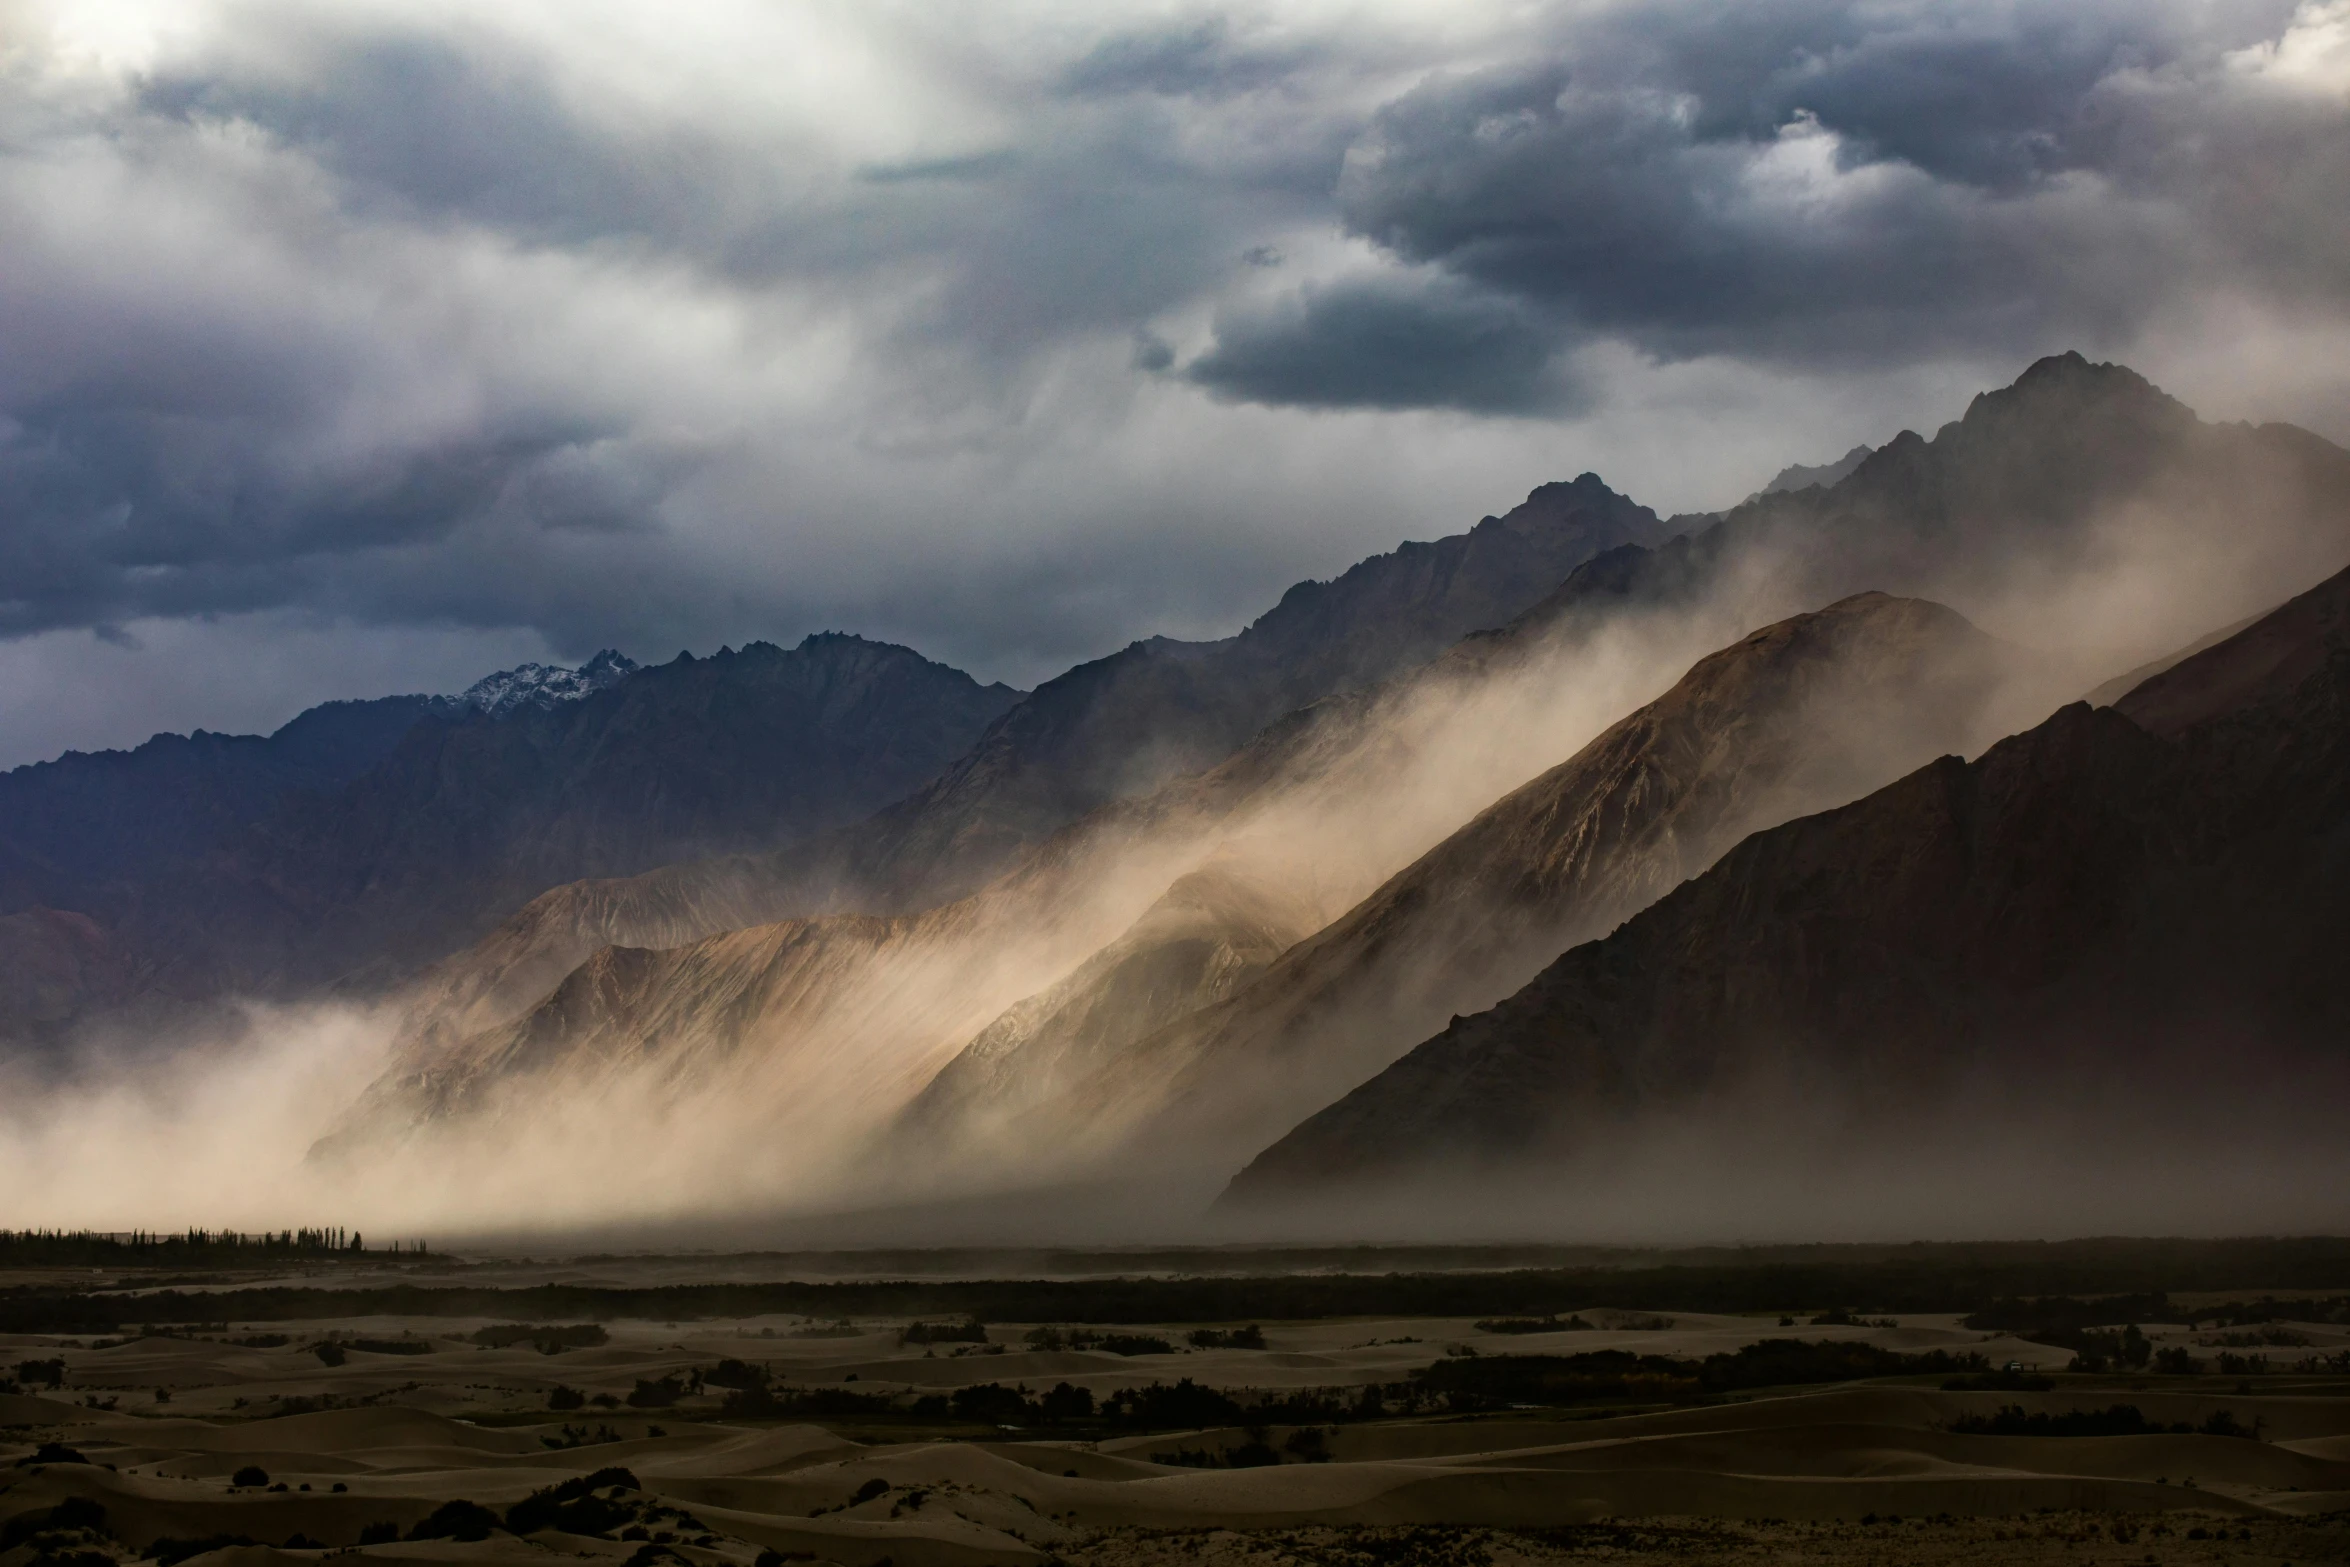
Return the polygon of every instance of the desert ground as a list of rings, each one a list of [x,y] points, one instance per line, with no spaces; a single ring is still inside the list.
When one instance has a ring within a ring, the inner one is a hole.
[[[1590,1309],[1560,1331],[1494,1331],[1452,1316],[1262,1322],[1259,1349],[1240,1323],[985,1323],[983,1337],[925,1342],[911,1320],[775,1313],[719,1319],[535,1324],[570,1332],[507,1343],[515,1316],[395,1314],[213,1321],[105,1336],[31,1332],[0,1336],[0,1481],[0,1567],[106,1567],[144,1557],[172,1567],[276,1567],[349,1554],[389,1563],[593,1561],[731,1567],[790,1560],[921,1567],[990,1563],[1505,1563],[1603,1559],[2276,1564],[2350,1560],[2350,1376],[2321,1367],[2350,1349],[2350,1325],[2273,1323],[2310,1369],[2257,1376],[2066,1373],[2071,1351],[1915,1313],[1825,1326],[1768,1316]],[[1953,1391],[1944,1376],[1892,1376],[1672,1402],[1458,1410],[1392,1396],[1435,1361],[1617,1350],[1692,1360],[1789,1337],[1984,1356],[2013,1386]],[[956,1391],[988,1384],[1040,1393],[1065,1384],[1105,1403],[1121,1389],[1186,1380],[1251,1402],[1311,1394],[1348,1407],[1350,1419],[1137,1430],[1086,1420],[987,1419]],[[2156,1425],[2237,1429],[2253,1434],[2003,1435],[1951,1429],[2004,1408],[2055,1415],[2122,1404]],[[617,1276],[606,1264],[482,1264],[467,1279],[485,1289]],[[750,1367],[791,1412],[747,1413],[738,1387]],[[325,1282],[289,1275],[170,1281],[177,1290]],[[2177,1325],[2147,1329],[2156,1349],[2217,1342]],[[0,1279],[0,1297],[64,1283],[56,1273]],[[621,1269],[634,1279],[687,1277],[690,1264]],[[845,1396],[838,1416],[805,1411],[825,1391]]]

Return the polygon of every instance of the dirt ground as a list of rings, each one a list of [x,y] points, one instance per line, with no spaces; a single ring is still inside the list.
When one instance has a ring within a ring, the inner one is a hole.
[[[1561,1561],[2162,1564],[2282,1567],[2350,1560],[2350,1378],[2060,1377],[2048,1391],[1952,1393],[1921,1377],[1772,1391],[1705,1406],[1604,1412],[1516,1410],[1343,1421],[1292,1447],[1295,1428],[1071,1432],[894,1419],[740,1419],[695,1374],[730,1358],[766,1366],[777,1387],[928,1394],[984,1383],[1112,1390],[1185,1378],[1242,1394],[1394,1384],[1452,1350],[1541,1354],[1611,1348],[1696,1357],[1789,1332],[1776,1318],[1591,1311],[1586,1331],[1498,1335],[1443,1318],[1265,1323],[1263,1348],[1190,1348],[1182,1322],[1114,1331],[1166,1339],[1167,1353],[1033,1346],[1027,1324],[990,1324],[985,1342],[906,1343],[904,1320],[617,1321],[587,1347],[484,1346],[488,1317],[224,1323],[166,1335],[0,1337],[0,1375],[30,1384],[0,1403],[0,1567],[107,1567],[144,1558],[165,1567],[291,1567],[333,1555],[412,1564],[580,1561],[623,1567],[755,1567],[793,1560],[890,1567],[1364,1564],[1497,1567]],[[1967,1434],[1952,1421],[2010,1404],[2055,1414],[2120,1402],[2168,1426],[2227,1416],[2259,1437],[2183,1433],[2081,1437]],[[2056,1369],[2066,1352],[1969,1331],[1946,1315],[1801,1330],[1803,1338],[1855,1338],[1906,1351],[1954,1348]],[[595,1499],[596,1518],[510,1532],[514,1504],[566,1481]],[[630,1403],[641,1382],[690,1379],[699,1389],[658,1408]],[[2313,1323],[2299,1330],[2317,1352],[2338,1353],[2350,1329]],[[1251,1441],[1285,1456],[1261,1468],[1228,1464]]]

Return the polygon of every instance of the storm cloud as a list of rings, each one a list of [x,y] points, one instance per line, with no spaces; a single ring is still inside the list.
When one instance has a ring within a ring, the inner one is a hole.
[[[151,708],[91,699],[137,649],[222,669],[223,699],[178,723],[254,722],[252,666],[286,705],[337,694],[356,669],[399,686],[443,680],[458,647],[575,657],[611,644],[643,657],[834,626],[899,639],[990,676],[1028,682],[1141,635],[1226,633],[1289,581],[1504,508],[1536,483],[1589,467],[1666,511],[1734,501],[1777,468],[1952,416],[1967,393],[2064,346],[2132,359],[2207,411],[2349,429],[2350,215],[2350,4],[1846,3],[1081,5],[507,5],[0,1],[0,761],[135,736],[98,715]]]

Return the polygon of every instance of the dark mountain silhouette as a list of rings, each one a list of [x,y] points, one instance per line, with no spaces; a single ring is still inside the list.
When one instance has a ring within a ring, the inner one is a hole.
[[[1987,741],[2016,719],[2012,654],[1939,605],[1869,593],[1765,628],[1700,661],[1667,693],[1611,727],[1576,754],[1493,804],[1328,926],[1278,956],[1225,997],[1203,993],[1188,1016],[1169,1018],[1161,1005],[1110,1007],[1108,990],[1151,961],[1147,943],[1098,976],[1081,973],[976,1039],[910,1109],[903,1135],[936,1157],[985,1127],[1025,1151],[1055,1125],[1082,1129],[1067,1141],[1098,1142],[1110,1130],[1192,1149],[1257,1133],[1258,1140],[1379,1070],[1455,1012],[1478,1010],[1517,989],[1567,946],[1605,932],[1699,870],[1752,829],[1853,798],[1943,750]],[[1036,1008],[1085,1018],[1083,1051],[1018,1021]],[[1189,929],[1167,935],[1171,948],[1199,939]]]
[[[1542,485],[1505,516],[1484,518],[1468,532],[1370,557],[1328,582],[1300,582],[1240,634],[1212,643],[1145,640],[1046,682],[942,776],[869,824],[844,856],[841,875],[895,908],[919,907],[962,894],[999,872],[1019,850],[1111,799],[1138,794],[1221,761],[1276,718],[1333,694],[1368,687],[1433,658],[1467,634],[1506,624],[1592,557],[1625,545],[1661,543],[1667,529],[1654,514],[1585,473],[1572,482]]]
[[[2010,386],[1981,394],[1930,439],[1904,430],[1831,487],[1762,494],[1652,551],[1622,551],[1596,560],[1525,617],[1530,622],[1721,599],[1746,605],[1748,624],[1761,624],[1863,590],[1934,599],[1987,624],[1994,609],[2013,615],[2064,603],[2071,588],[2127,562],[2158,567],[2174,598],[2145,605],[2131,637],[2154,654],[2219,621],[2263,611],[2334,568],[2350,550],[2350,452],[2293,425],[2210,424],[2128,368],[2066,354],[2039,360]],[[2037,634],[2066,631],[2025,621]]]
[[[1856,469],[1875,450],[1864,443],[1854,447],[1841,457],[1829,463],[1814,465],[1791,464],[1780,470],[1757,494],[1768,494],[1793,491],[1814,487],[1832,487]]]
[[[2012,386],[1982,395],[1931,440],[1904,432],[1833,487],[1762,496],[1718,518],[1677,519],[1654,530],[1691,529],[1654,547],[1628,543],[1596,554],[1507,624],[1476,632],[1376,688],[1358,685],[1266,724],[1294,748],[1299,725],[1336,749],[1407,689],[1444,702],[1583,645],[1611,625],[1674,621],[1704,628],[1686,654],[1825,603],[1870,589],[2001,609],[2019,582],[2030,588],[2094,570],[2120,545],[2209,566],[2192,577],[2198,604],[2148,604],[2134,633],[2147,652],[2184,637],[2192,616],[2271,605],[2318,573],[2312,562],[2350,552],[2350,454],[2293,427],[2208,425],[2130,370],[2063,354],[2034,364]],[[932,785],[865,822],[781,854],[664,867],[639,878],[555,888],[424,978],[414,1030],[461,1037],[520,1015],[602,945],[667,947],[750,925],[846,909],[885,911],[929,908],[988,868],[1017,864],[1019,849],[1089,797],[1122,785],[1126,760],[1147,752],[1146,778],[1181,751],[1144,746],[1159,722],[1213,750],[1186,693],[1202,668],[1239,670],[1234,689],[1253,723],[1283,688],[1257,668],[1273,649],[1292,659],[1309,612],[1352,603],[1334,646],[1376,647],[1401,582],[1456,603],[1463,570],[1435,571],[1436,562],[1507,554],[1510,529],[1491,519],[1462,539],[1381,556],[1314,595],[1297,590],[1260,625],[1186,664],[1169,645],[1132,650],[1050,682]],[[1630,506],[1590,477],[1536,493],[1510,527],[1541,520],[1545,500],[1580,542],[1600,536],[1577,507],[1624,519]],[[1361,679],[1369,667],[1361,654],[1321,662],[1334,679]],[[2127,649],[2073,689],[2144,655]],[[1064,766],[1091,781],[1060,794]]]
[[[418,1010],[467,1033],[527,1008],[601,946],[671,947],[731,929],[831,911],[913,911],[953,901],[1014,865],[1020,853],[1098,808],[1224,761],[1270,725],[1331,695],[1364,691],[1428,662],[1468,633],[1508,623],[1588,559],[1665,535],[1668,525],[1590,476],[1540,487],[1512,512],[1433,543],[1408,543],[1325,582],[1300,583],[1245,631],[1216,643],[1142,642],[1050,681],[1011,710],[934,782],[851,827],[782,853],[666,866],[637,877],[560,886],[520,908],[472,949],[456,953],[425,976]]]
[[[1571,949],[1506,1002],[1454,1024],[1263,1151],[1231,1184],[1233,1203],[1562,1156],[1666,1116],[1736,1113],[1763,1086],[1802,1102],[1847,1103],[1882,1118],[1916,1117],[1984,1075],[2089,1084],[2070,1108],[2083,1126],[2175,1051],[2249,1072],[2297,1061],[2337,1067],[2350,1029],[2350,971],[2340,961],[2350,912],[2350,571],[2136,687],[2109,710],[2076,703],[1969,763],[1946,757],[1851,805],[1758,834],[1610,936]]]
[[[623,876],[677,860],[780,847],[861,817],[934,776],[1020,697],[896,646],[826,632],[788,650],[762,642],[641,670],[575,699],[425,717],[369,771],[334,791],[293,797],[202,870],[176,879],[124,923],[124,937],[142,950],[205,954],[222,984],[278,991],[356,977],[392,978],[484,932],[503,914],[550,886],[585,877]]]
[[[233,736],[206,732],[158,735],[133,750],[78,753],[0,773],[0,914],[47,904],[79,910],[113,910],[125,899],[129,884],[152,881],[160,870],[217,849],[295,792],[332,790],[363,774],[391,753],[404,733],[433,709],[434,698],[418,695],[324,704],[302,713],[269,736]]]

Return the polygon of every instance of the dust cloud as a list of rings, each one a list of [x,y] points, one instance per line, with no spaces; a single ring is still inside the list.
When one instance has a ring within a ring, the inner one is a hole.
[[[917,1150],[876,1157],[897,1115],[976,1034],[1131,928],[1182,877],[1214,864],[1333,920],[1502,795],[1573,755],[1614,721],[1668,689],[1698,658],[1765,624],[1832,599],[1820,565],[1759,548],[1731,559],[1700,598],[1656,606],[1613,605],[1538,636],[1483,638],[1380,691],[1330,699],[1211,772],[1111,807],[1053,838],[972,898],[908,917],[833,916],[735,932],[666,952],[601,954],[533,1012],[426,1054],[401,1046],[398,1008],[245,1006],[221,1039],[164,1057],[92,1046],[60,1080],[0,1084],[0,1223],[110,1227],[325,1222],[443,1236],[516,1229],[741,1224],[938,1240],[1145,1239],[1232,1233],[1233,1220],[1204,1212],[1247,1148],[1158,1149],[1140,1167],[1084,1125],[993,1156],[985,1171],[925,1168]],[[1504,1202],[1436,1194],[1299,1218],[1285,1236],[1440,1233],[1634,1240],[2030,1232],[2093,1223],[2256,1223],[2290,1182],[2265,1165],[2230,1187],[2141,1187],[2147,1198],[2054,1211],[2029,1199],[2053,1175],[2014,1119],[1931,1170],[1889,1149],[1879,1161],[1808,1168],[1799,1139],[1730,1156],[1720,1128],[1652,1141]],[[1977,745],[2217,626],[2265,608],[2338,566],[2341,542],[2263,530],[2256,514],[2220,538],[2206,517],[2135,508],[2101,518],[2070,558],[1970,562],[1947,580],[1949,604],[2014,647]],[[1856,793],[1920,761],[1898,737],[1847,736]]]

